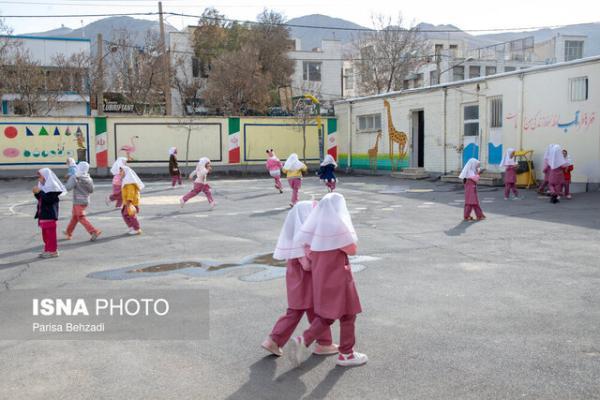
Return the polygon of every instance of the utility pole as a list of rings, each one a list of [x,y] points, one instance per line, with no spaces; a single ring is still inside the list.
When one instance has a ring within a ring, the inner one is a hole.
[[[103,37],[100,32],[97,36],[97,66],[96,89],[96,101],[97,115],[102,116],[104,115],[104,106],[103,102],[104,92],[104,83],[103,52]]]
[[[160,38],[160,44],[162,53],[163,63],[163,90],[165,98],[165,107],[166,115],[171,115],[172,113],[171,95],[170,74],[170,62],[166,44],[164,22],[162,4],[161,0],[158,2],[159,14]]]

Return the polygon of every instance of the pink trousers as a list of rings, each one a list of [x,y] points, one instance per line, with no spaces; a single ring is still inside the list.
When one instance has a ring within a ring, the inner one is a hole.
[[[201,193],[201,192],[205,194],[209,203],[211,204],[215,201],[214,200],[211,193],[210,187],[208,184],[198,183],[194,183],[193,189],[185,195],[183,197],[184,202],[186,202],[190,199]]]
[[[299,178],[289,178],[288,181],[289,185],[292,190],[292,194],[291,201],[292,204],[296,204],[298,202],[299,196],[298,194],[302,184],[302,180]]]
[[[339,321],[340,327],[340,337],[339,352],[343,354],[349,354],[353,352],[353,347],[355,343],[355,325],[356,315],[346,315],[341,317]],[[307,347],[311,344],[327,330],[330,329],[330,325],[335,321],[331,319],[326,319],[315,315],[310,327],[303,333],[304,340]]]
[[[559,184],[549,184],[549,190],[552,195],[562,196],[563,195],[562,191],[563,187],[563,184],[561,183]]]
[[[571,195],[570,194],[570,182],[565,181],[562,186],[562,189],[565,196]]]
[[[283,189],[283,185],[282,185],[280,177],[273,177],[273,178],[275,182],[275,188],[279,190],[281,190]]]
[[[113,191],[109,198],[110,201],[116,201],[116,207],[119,208],[122,206],[122,202],[121,185],[112,185]]]
[[[181,175],[173,175],[171,181],[173,187],[178,183],[180,185],[182,185],[182,180]]]
[[[42,231],[42,237],[44,244],[44,252],[56,252],[58,247],[57,242],[57,220],[40,220],[38,223]]]
[[[516,183],[505,183],[504,188],[504,197],[507,198],[510,196],[510,192],[512,191],[514,195],[518,197],[518,192],[516,187]]]
[[[336,181],[334,180],[330,180],[332,181],[326,181],[326,186],[333,192],[335,190],[336,186]]]
[[[139,222],[137,218],[137,214],[133,216],[129,216],[127,211],[127,207],[125,206],[124,206],[121,211],[123,219],[125,223],[128,227],[133,229],[137,231],[141,229],[140,228]],[[139,207],[136,206],[137,213],[139,213]]]
[[[65,232],[70,236],[73,232],[76,227],[77,223],[81,223],[81,224],[86,230],[90,234],[97,232],[97,229],[93,227],[93,226],[86,217],[85,212],[87,205],[73,205],[72,213],[72,217]]]
[[[284,346],[290,338],[305,312],[307,316],[309,323],[312,323],[315,317],[314,311],[312,309],[304,310],[296,310],[288,308],[285,314],[278,319],[270,335],[271,339],[280,347]],[[317,343],[321,345],[331,345],[333,342],[330,328],[328,326],[316,339]]]
[[[478,219],[483,217],[484,215],[479,205],[467,205],[467,203],[464,207],[464,218],[467,219],[470,217],[472,211],[474,211],[476,216]]]

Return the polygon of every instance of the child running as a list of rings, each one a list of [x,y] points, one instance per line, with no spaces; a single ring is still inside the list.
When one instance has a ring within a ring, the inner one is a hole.
[[[38,202],[35,217],[38,221],[38,225],[41,229],[44,246],[43,252],[39,254],[39,258],[54,258],[59,256],[57,238],[57,222],[59,215],[59,196],[67,190],[52,170],[48,168],[43,168],[38,171],[38,184],[34,187],[32,191]]]
[[[479,171],[480,161],[471,157],[465,165],[459,177],[459,178],[463,180],[464,186],[465,201],[464,208],[464,221],[471,221],[475,220],[471,216],[471,212],[474,211],[478,221],[482,220],[486,218],[481,209],[478,198],[477,191],[477,184],[480,178]]]
[[[336,177],[334,173],[335,168],[337,168],[337,164],[334,158],[328,153],[321,164],[319,169],[317,173],[322,181],[324,181],[330,193],[335,190],[337,181]]]
[[[73,232],[76,227],[77,223],[81,224],[91,236],[90,241],[95,241],[102,232],[96,228],[87,220],[85,212],[88,205],[89,205],[90,195],[94,190],[94,186],[93,181],[89,174],[89,163],[82,161],[77,166],[77,171],[75,175],[70,177],[65,186],[68,191],[73,190],[73,200],[72,217],[68,226],[64,233],[67,240],[71,240]]]
[[[549,200],[553,204],[559,203],[559,198],[562,194],[562,190],[564,182],[564,168],[568,167],[569,164],[563,155],[561,145],[555,144],[550,150],[548,158],[548,164],[550,171],[548,175],[548,179],[551,199]]]
[[[74,159],[70,157],[68,157],[66,162],[67,168],[68,166],[67,179],[76,174],[77,165]]]
[[[122,208],[122,197],[121,190],[122,186],[121,167],[126,166],[127,160],[125,157],[120,157],[115,160],[112,166],[110,171],[113,176],[112,185],[113,190],[111,194],[107,196],[106,201],[107,206],[112,202],[116,201],[115,208]]]
[[[183,208],[186,202],[197,195],[201,192],[205,194],[211,208],[212,209],[215,207],[216,203],[212,197],[211,188],[207,181],[208,174],[212,171],[212,169],[209,158],[203,157],[198,162],[195,170],[189,175],[190,181],[196,177],[193,188],[189,193],[180,198],[180,206]]]
[[[273,257],[280,260],[287,260],[286,277],[286,284],[288,307],[286,313],[278,319],[270,334],[262,344],[263,348],[278,356],[282,355],[282,348],[288,341],[305,312],[310,323],[314,319],[313,304],[312,277],[310,270],[310,258],[309,250],[305,251],[304,245],[294,241],[294,235],[299,232],[300,228],[313,209],[313,203],[309,201],[300,201],[289,211],[280,234]],[[332,343],[331,328],[326,328],[317,339],[317,345],[314,350],[314,354],[322,355],[337,354],[338,346]]]
[[[275,187],[279,192],[280,194],[283,193],[283,186],[280,179],[281,171],[280,171],[283,165],[279,159],[275,154],[274,149],[266,150],[268,157],[266,163],[266,167],[269,172],[270,176],[274,179],[275,183]]]
[[[290,340],[289,347],[284,351],[296,367],[310,357],[312,343],[326,331],[335,320],[339,320],[340,328],[339,354],[335,364],[342,366],[356,366],[364,364],[369,360],[365,354],[354,351],[356,315],[362,311],[358,294],[355,286],[348,256],[356,254],[357,248],[357,238],[344,197],[337,193],[326,194],[301,227],[300,231],[294,238],[294,242],[307,245],[310,249],[313,292],[314,318],[309,327],[302,335]]]
[[[123,206],[121,211],[123,219],[130,231],[126,232],[130,235],[139,235],[142,233],[137,216],[139,212],[140,198],[140,193],[145,186],[134,170],[127,166],[123,165],[120,173],[122,180],[122,190],[121,188]]]
[[[306,165],[300,161],[299,161],[297,153],[292,153],[288,158],[285,163],[283,167],[283,171],[287,176],[288,182],[292,190],[292,195],[290,205],[292,208],[298,201],[298,194],[302,184],[302,173],[307,171]]]
[[[505,167],[504,182],[504,199],[509,200],[511,191],[513,192],[515,200],[520,200],[516,186],[517,173],[516,169],[515,154],[515,148],[508,148],[500,165],[501,167]]]
[[[567,149],[563,149],[562,152],[564,157],[569,165],[563,168],[564,174],[563,193],[567,199],[571,199],[572,197],[570,193],[571,173],[573,171],[574,167],[572,159],[568,155]]]
[[[172,146],[169,150],[169,173],[171,177],[171,186],[173,189],[178,181],[180,187],[182,183],[181,173],[178,166],[177,155],[177,148]]]

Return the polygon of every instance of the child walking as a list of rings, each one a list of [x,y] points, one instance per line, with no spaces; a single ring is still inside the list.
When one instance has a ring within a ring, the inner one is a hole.
[[[266,167],[269,172],[270,176],[274,179],[275,183],[275,188],[281,193],[279,194],[283,193],[283,186],[280,179],[281,171],[280,171],[283,165],[279,159],[275,154],[274,149],[266,150],[268,157],[266,163]]]
[[[38,184],[31,190],[38,202],[35,217],[38,221],[38,225],[41,229],[44,246],[43,252],[39,254],[39,258],[54,258],[59,256],[57,238],[57,222],[59,214],[59,196],[67,190],[52,170],[48,168],[43,168],[38,171]]]
[[[313,291],[314,318],[309,327],[303,334],[290,341],[286,353],[294,365],[299,365],[310,356],[312,343],[326,331],[336,319],[340,322],[340,335],[339,354],[335,364],[341,366],[355,366],[365,364],[369,358],[364,354],[354,351],[356,315],[362,311],[358,294],[355,286],[348,256],[356,254],[357,248],[357,238],[344,197],[337,193],[328,193],[319,203],[302,226],[294,241],[308,246],[310,251]]]
[[[550,200],[551,203],[555,204],[559,202],[559,198],[562,194],[562,190],[564,182],[564,168],[568,167],[569,163],[564,157],[561,146],[556,143],[550,150],[548,158],[548,163],[550,170],[548,177],[549,186],[551,199]]]
[[[122,208],[122,197],[121,190],[122,186],[121,167],[126,166],[127,160],[125,157],[120,157],[115,160],[112,166],[110,171],[113,176],[112,185],[112,193],[107,197],[106,202],[108,206],[111,203],[116,201],[115,208]]]
[[[514,195],[514,200],[519,200],[518,192],[516,186],[516,181],[517,177],[515,157],[515,148],[508,148],[500,165],[501,167],[505,167],[504,182],[504,199],[508,200],[510,196],[510,192],[512,191]]]
[[[330,193],[335,190],[337,181],[336,177],[334,173],[335,168],[337,168],[337,164],[334,158],[328,153],[321,164],[319,169],[317,173],[322,181],[324,181]]]
[[[292,153],[288,158],[285,163],[283,167],[283,171],[287,176],[288,182],[292,190],[292,195],[290,205],[292,208],[298,201],[298,194],[302,184],[302,173],[307,171],[306,165],[300,161],[299,161],[297,153]]]
[[[472,157],[464,166],[459,178],[463,180],[465,197],[464,212],[464,221],[472,221],[471,212],[474,211],[478,221],[482,220],[486,218],[481,209],[478,198],[477,191],[477,184],[480,178],[479,171],[480,161]]]
[[[89,163],[82,161],[77,166],[77,171],[75,175],[70,177],[65,186],[68,191],[73,190],[73,202],[72,217],[68,226],[64,233],[67,240],[71,240],[73,232],[76,227],[77,223],[81,224],[91,236],[90,241],[95,241],[102,232],[96,228],[87,220],[85,212],[89,202],[90,196],[94,189],[93,181],[89,174]]]
[[[180,206],[183,208],[186,202],[200,193],[204,193],[212,210],[215,207],[216,203],[212,197],[211,188],[207,181],[208,174],[212,171],[212,169],[209,158],[203,157],[198,162],[195,170],[191,173],[189,177],[191,180],[195,178],[194,185],[192,190],[181,198],[180,199]]]
[[[563,193],[567,199],[571,199],[572,197],[570,193],[571,173],[573,171],[574,167],[572,159],[568,155],[567,149],[563,149],[562,152],[564,157],[569,165],[563,168],[564,174]]]
[[[121,211],[123,219],[129,229],[127,233],[130,235],[139,235],[142,233],[139,222],[136,215],[139,214],[140,197],[140,193],[145,186],[134,170],[127,166],[122,165],[120,174],[122,178],[122,200],[123,206]]]
[[[294,237],[313,209],[313,203],[309,201],[300,201],[289,211],[280,234],[273,257],[280,260],[287,260],[286,277],[286,284],[288,307],[286,313],[278,319],[270,334],[261,345],[265,349],[278,356],[282,355],[282,347],[286,344],[305,313],[310,323],[314,320],[312,281],[310,261],[310,252],[305,250],[304,244],[294,242]],[[324,330],[316,340],[317,344],[314,350],[314,354],[323,355],[336,354],[339,347],[332,342],[331,328]]]
[[[546,194],[546,190],[549,184],[549,176],[550,172],[549,161],[549,155],[551,150],[554,145],[555,144],[550,144],[547,148],[544,154],[543,161],[543,169],[544,177],[543,181],[538,188],[538,193],[541,194]]]
[[[177,148],[172,146],[169,150],[169,173],[171,177],[171,187],[174,188],[177,182],[181,187],[182,183],[181,173],[178,166],[177,155]]]

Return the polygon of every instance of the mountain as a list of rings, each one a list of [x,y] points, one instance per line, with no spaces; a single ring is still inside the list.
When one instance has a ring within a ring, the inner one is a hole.
[[[317,14],[313,14],[292,19],[286,22],[291,25],[317,26],[321,26],[326,28],[316,28],[290,27],[290,38],[300,38],[302,50],[306,50],[310,51],[314,48],[321,48],[321,39],[335,39],[339,40],[344,44],[350,44],[360,31],[352,31],[352,29],[365,29],[364,27],[344,19],[334,18],[325,15]],[[329,28],[342,28],[351,30],[346,30],[328,29]]]
[[[587,39],[584,48],[584,56],[600,55],[600,23],[587,23],[583,24],[568,25],[563,27],[551,29],[542,29],[533,31],[513,32],[481,35],[475,36],[482,39],[503,42],[530,36],[534,36],[535,43],[541,42],[549,39],[553,37],[558,33],[566,35],[572,34],[575,35],[587,35]]]
[[[43,32],[25,34],[25,35],[32,36],[58,37],[66,36],[67,35],[73,32],[73,29],[66,27],[63,25],[59,28]]]
[[[487,38],[475,36],[461,30],[457,27],[453,25],[434,25],[423,22],[416,26],[419,30],[424,31],[423,34],[426,38],[434,40],[463,40],[468,48],[476,48],[491,45],[497,43],[495,40]]]

